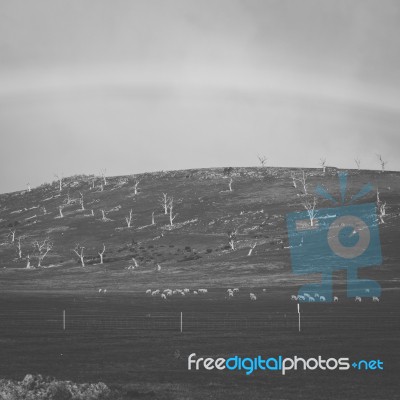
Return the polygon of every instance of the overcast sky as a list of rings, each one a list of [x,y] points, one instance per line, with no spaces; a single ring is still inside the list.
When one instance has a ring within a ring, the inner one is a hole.
[[[27,181],[33,186],[53,180],[54,174],[98,173],[105,167],[108,175],[130,174],[148,171],[223,166],[257,166],[257,153],[267,156],[269,165],[309,167],[318,166],[320,157],[326,157],[327,164],[347,168],[355,167],[354,158],[359,156],[363,168],[378,168],[376,153],[381,153],[388,162],[387,168],[399,170],[400,130],[400,2],[396,0],[299,1],[271,0],[64,0],[0,1],[0,192],[25,189]]]

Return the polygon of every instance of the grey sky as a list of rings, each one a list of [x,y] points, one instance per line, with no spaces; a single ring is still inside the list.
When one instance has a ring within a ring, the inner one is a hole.
[[[28,181],[33,185],[52,180],[54,174],[97,173],[104,167],[109,175],[159,170],[220,166],[257,165],[256,153],[266,154],[271,165],[290,166],[317,166],[321,157],[326,157],[329,165],[354,168],[354,157],[359,157],[364,168],[377,168],[376,153],[381,153],[389,162],[387,169],[400,169],[398,157],[400,110],[400,2],[385,0],[312,1],[256,0],[142,0],[138,1],[68,0],[0,1],[0,126],[2,142],[0,153],[0,192],[23,189]]]

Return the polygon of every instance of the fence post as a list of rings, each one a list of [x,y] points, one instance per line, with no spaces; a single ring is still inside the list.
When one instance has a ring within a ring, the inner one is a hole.
[[[298,329],[300,333],[301,331],[301,318],[300,309],[300,305],[298,302],[297,306],[298,312]]]
[[[63,311],[63,329],[65,332],[66,328],[66,313],[64,309]]]
[[[182,334],[183,330],[183,314],[181,311],[180,316],[180,331]]]

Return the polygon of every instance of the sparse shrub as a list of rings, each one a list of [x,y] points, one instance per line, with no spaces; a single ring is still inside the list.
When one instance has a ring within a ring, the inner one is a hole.
[[[186,246],[185,249],[185,251],[190,252],[191,252],[191,247],[190,246]]]
[[[211,253],[213,250],[209,248],[205,251],[207,251],[207,253]]]
[[[154,245],[149,245],[148,248],[154,248]]]

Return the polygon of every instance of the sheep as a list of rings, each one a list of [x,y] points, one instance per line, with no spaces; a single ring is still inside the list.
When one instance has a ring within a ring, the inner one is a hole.
[[[98,291],[100,294],[102,291],[101,287]]]
[[[250,300],[254,301],[258,299],[257,298],[255,294],[254,293],[250,293]]]
[[[187,288],[186,287],[183,291],[185,292],[183,293],[187,293],[186,294],[190,292],[191,291]]]
[[[172,290],[170,289],[165,289],[164,288],[163,293],[166,293]]]
[[[151,294],[152,293],[151,289],[147,289],[146,292],[146,294]]]
[[[320,296],[319,299],[321,302],[325,302],[326,300],[327,299],[323,296]]]
[[[298,298],[298,300],[305,301],[305,297],[301,295],[299,295]]]
[[[315,293],[314,296],[315,298],[319,298],[321,296],[317,293]]]
[[[266,292],[266,289],[265,288],[261,291]]]
[[[229,292],[228,295],[228,297],[233,297],[234,296],[233,292]]]
[[[297,301],[298,297],[295,295],[291,295],[291,300]]]
[[[310,296],[310,294],[306,293],[304,293],[303,296],[309,298]]]
[[[334,302],[338,302],[339,300],[340,299],[336,296],[334,296],[334,300],[333,298]]]
[[[168,292],[165,294],[168,296],[172,296],[172,291]]]
[[[153,296],[157,296],[159,294],[159,290],[155,290],[157,291],[154,291],[150,294]]]
[[[198,292],[196,291],[193,292],[194,295],[198,295]]]
[[[166,300],[166,296],[163,292],[163,294],[161,294],[161,298],[164,300]]]
[[[233,291],[235,293],[239,292],[239,288],[234,288]]]
[[[315,302],[315,299],[313,297],[309,296],[308,299],[309,302]]]
[[[103,291],[104,295],[107,291],[107,289],[104,289]]]
[[[199,295],[201,293],[202,294],[207,293],[207,289],[198,289],[198,291]]]
[[[355,299],[356,302],[361,302],[362,300],[360,296],[356,296]]]
[[[227,290],[228,294],[229,292],[233,292],[233,290],[229,288]]]
[[[183,296],[185,296],[185,292],[183,291],[182,291],[179,293]]]
[[[373,295],[372,301],[375,302],[379,302],[380,301],[379,298],[380,297],[374,296]]]

